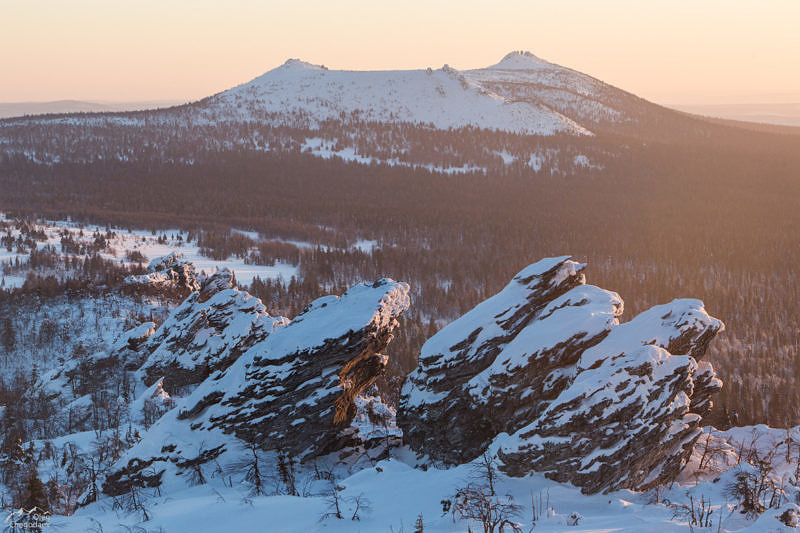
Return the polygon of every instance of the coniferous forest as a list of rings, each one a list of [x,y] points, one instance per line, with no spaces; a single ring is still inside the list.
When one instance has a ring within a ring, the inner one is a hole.
[[[6,144],[16,148],[0,153],[0,209],[17,217],[77,220],[121,228],[161,229],[175,226],[192,232],[205,254],[218,258],[240,255],[255,263],[287,262],[299,266],[298,278],[284,281],[257,280],[249,288],[273,313],[293,317],[316,296],[340,292],[354,282],[386,276],[411,283],[414,302],[391,349],[392,371],[380,384],[390,399],[403,376],[415,366],[419,347],[432,333],[501,288],[519,269],[544,256],[567,255],[588,264],[587,282],[619,292],[626,304],[623,319],[675,297],[697,297],[728,326],[712,346],[709,358],[725,385],[708,420],[719,426],[765,423],[784,427],[800,423],[796,406],[800,400],[800,302],[800,212],[795,200],[800,190],[800,136],[671,116],[636,136],[610,131],[591,137],[537,137],[470,129],[439,131],[408,125],[353,124],[338,131],[334,122],[312,132],[321,137],[349,134],[360,152],[375,157],[371,165],[315,156],[302,149],[303,129],[263,128],[256,133],[282,149],[264,150],[240,142],[254,134],[250,126],[195,128],[170,137],[164,125],[128,128],[53,122],[35,127],[5,125]],[[1,292],[7,321],[16,305],[27,305],[32,298],[58,298],[77,290],[114,290],[127,272],[91,259],[94,250],[86,249],[83,282],[30,278],[23,288]],[[256,244],[230,228],[254,230],[268,239]],[[349,246],[361,238],[377,242],[372,252]],[[521,159],[532,151],[543,154],[536,169]],[[436,171],[447,164],[474,170],[456,173]],[[519,157],[511,164],[496,156],[500,150]],[[407,164],[379,164],[400,153]],[[586,155],[591,165],[573,165],[576,155]],[[287,242],[293,239],[316,244],[302,249]]]

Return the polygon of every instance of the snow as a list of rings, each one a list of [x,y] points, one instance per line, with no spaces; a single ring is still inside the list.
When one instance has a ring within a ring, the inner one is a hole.
[[[147,351],[151,353],[139,372],[154,368],[168,367],[172,365],[192,370],[201,364],[215,364],[218,357],[229,352],[236,345],[241,345],[246,337],[257,333],[268,334],[289,322],[286,318],[269,316],[261,301],[246,292],[233,288],[225,288],[203,302],[200,293],[193,293],[183,301],[148,341]],[[199,325],[206,325],[202,330]]]
[[[220,269],[227,268],[233,271],[238,283],[248,285],[257,277],[264,279],[282,279],[286,281],[299,274],[296,266],[278,261],[273,265],[262,265],[246,264],[244,259],[232,256],[224,260],[217,260],[201,255],[196,241],[187,242],[188,235],[180,230],[174,229],[160,230],[155,236],[151,231],[111,229],[116,233],[114,237],[108,240],[109,249],[101,251],[100,256],[123,263],[126,252],[137,251],[148,261],[177,252],[182,260],[193,263],[198,271],[209,275]],[[51,220],[38,222],[36,227],[45,231],[47,237],[45,241],[36,243],[38,249],[50,244],[60,250],[61,233],[67,231],[76,241],[93,242],[93,233],[106,234],[106,228],[93,225],[80,225],[70,221]],[[8,252],[4,247],[0,249],[0,265],[13,263],[17,258],[22,263],[27,261],[29,253]],[[23,274],[4,274],[5,288],[13,288],[21,286],[25,279]],[[244,232],[240,230],[233,231],[245,234],[256,242],[262,241],[257,232]],[[4,214],[0,213],[0,221],[10,222]],[[15,229],[10,232],[15,237],[21,233]],[[160,243],[159,237],[167,238]]]
[[[251,496],[240,476],[231,478],[234,486],[228,486],[222,476],[209,476],[208,484],[171,491],[169,497],[146,496],[150,520],[142,523],[138,514],[113,510],[110,504],[94,504],[78,510],[73,517],[55,517],[51,524],[60,531],[88,531],[99,522],[107,533],[123,532],[137,526],[152,531],[207,533],[223,531],[273,531],[277,533],[306,533],[310,531],[328,531],[332,533],[411,531],[418,516],[422,515],[426,533],[466,533],[467,521],[453,519],[452,514],[442,512],[442,501],[449,499],[473,476],[472,464],[445,470],[414,468],[398,458],[378,462],[374,466],[337,480],[344,519],[322,518],[328,510],[327,483],[314,480],[308,471],[301,474],[301,482],[308,491],[306,496],[271,495]],[[534,530],[540,532],[690,533],[691,529],[685,520],[673,517],[675,511],[665,504],[648,504],[651,495],[625,491],[604,495],[586,496],[570,485],[553,482],[539,475],[511,480],[500,475],[496,492],[504,498],[509,493],[524,509],[516,519],[524,526],[523,531],[531,530],[531,502],[541,499],[542,515],[537,521]],[[722,531],[779,531],[774,509],[757,521],[739,519],[736,513],[725,513]],[[668,495],[675,503],[686,501],[685,491],[691,487],[696,493],[713,488],[712,503],[717,509],[726,502],[712,482],[706,482],[697,487],[676,484]],[[367,500],[370,505],[359,513],[359,520],[351,520],[354,509],[353,499],[359,496]],[[582,517],[577,526],[567,526],[568,517],[576,512]],[[481,531],[481,526],[473,521],[471,531]]]
[[[630,119],[620,105],[621,92],[592,77],[541,59],[528,52],[510,52],[498,63],[489,67],[463,71],[464,75],[471,81],[491,89],[503,96],[519,98],[525,101],[535,101],[557,112],[570,116],[586,128],[587,122],[608,120],[614,122]]]
[[[470,345],[479,346],[488,339],[503,337],[506,333],[500,322],[512,315],[522,305],[530,291],[524,281],[548,271],[567,259],[567,256],[544,259],[527,267],[518,273],[510,283],[494,296],[482,302],[465,314],[445,327],[427,341],[421,350],[420,359],[423,365],[426,358],[442,353],[444,357],[436,365],[442,365],[451,360],[464,358],[469,359],[470,355],[450,348],[470,335],[473,331],[480,331]],[[582,270],[586,266],[567,260],[564,269],[566,274]],[[528,347],[533,351],[537,347]]]
[[[546,68],[553,68],[555,65],[537,57],[528,51],[515,51],[509,53],[497,64],[487,67],[487,69],[498,70],[534,70]]]
[[[353,244],[353,248],[361,251],[366,253],[370,253],[376,248],[378,248],[378,243],[376,240],[360,239]]]
[[[306,117],[311,124],[327,119],[353,118],[386,122],[406,122],[429,125],[439,129],[457,128],[471,125],[491,129],[531,134],[550,135],[558,133],[589,134],[587,130],[558,112],[537,103],[512,100],[495,93],[474,79],[446,65],[438,70],[376,71],[345,71],[329,70],[297,60],[290,61],[245,84],[219,94],[205,102],[203,112],[209,117],[216,114],[246,121],[265,113],[277,113],[285,117],[298,116]],[[343,152],[342,157],[359,158],[355,153]]]
[[[535,154],[531,154],[529,159],[528,164],[533,170],[537,172],[541,170],[543,162],[542,158],[537,154],[533,153]]]
[[[233,257],[223,260],[215,260],[204,256],[199,253],[199,248],[193,243],[178,245],[176,240],[171,240],[163,244],[158,243],[156,237],[150,236],[149,232],[141,231],[133,231],[131,235],[138,237],[144,236],[148,241],[144,244],[134,243],[132,249],[140,252],[148,259],[170,254],[177,248],[180,252],[181,259],[193,263],[198,272],[209,274],[227,267],[234,272],[237,282],[244,285],[248,285],[257,277],[264,279],[274,279],[281,278],[288,281],[292,276],[297,276],[298,270],[295,266],[278,261],[273,265],[260,265],[246,264],[242,258]],[[182,233],[178,231],[164,231],[169,235],[173,233],[177,235]]]
[[[512,163],[516,160],[515,156],[511,155],[511,154],[504,150],[502,151],[496,151],[495,154],[499,156],[503,161],[504,165],[508,165]]]
[[[120,510],[109,497],[77,510],[74,516],[57,516],[52,519],[53,530],[120,532],[134,530],[178,532],[257,531],[295,532],[410,531],[421,514],[427,533],[465,533],[468,523],[442,511],[442,501],[449,499],[474,476],[474,464],[448,468],[417,468],[418,458],[408,448],[393,448],[389,459],[359,466],[343,463],[333,466],[344,516],[343,520],[327,517],[329,483],[315,475],[313,465],[298,465],[299,496],[287,496],[275,474],[275,455],[265,454],[264,469],[270,473],[265,495],[253,495],[240,463],[248,452],[236,438],[217,429],[192,429],[190,422],[178,420],[180,411],[195,404],[212,389],[233,393],[246,383],[246,375],[258,364],[257,356],[284,355],[364,327],[366,323],[382,324],[408,305],[408,285],[383,279],[371,285],[358,285],[341,297],[329,296],[316,300],[294,322],[277,324],[265,339],[245,352],[224,374],[213,377],[184,398],[170,398],[158,381],[148,388],[138,387],[138,397],[125,406],[138,430],[145,399],[175,406],[144,434],[141,441],[122,455],[119,465],[132,458],[161,456],[165,442],[179,444],[185,458],[223,444],[226,452],[204,468],[207,484],[191,486],[170,461],[155,464],[170,471],[159,490],[145,489],[141,493],[149,514],[147,522],[137,513]],[[662,503],[653,503],[653,493],[622,491],[587,496],[570,484],[555,482],[538,473],[515,479],[498,474],[497,491],[500,496],[511,495],[524,509],[516,518],[526,531],[531,530],[531,503],[540,498],[545,504],[534,530],[548,532],[688,532],[693,530],[667,501],[676,506],[687,504],[689,496],[711,498],[715,519],[721,518],[720,531],[748,533],[782,530],[777,515],[795,505],[788,503],[754,518],[744,517],[727,502],[725,491],[738,471],[748,468],[737,454],[746,444],[765,454],[775,447],[778,451],[774,458],[776,480],[793,476],[800,447],[789,448],[790,461],[783,460],[787,437],[800,443],[800,427],[787,431],[758,426],[720,431],[704,427],[703,435],[720,446],[707,467],[700,469],[701,443],[677,483],[663,488]],[[675,330],[669,323],[687,327],[702,319],[705,312],[700,301],[685,299],[651,309],[627,323],[613,326],[609,335],[594,348],[585,351],[577,366],[588,368],[600,359],[611,368],[631,365],[630,361],[618,363],[607,354],[627,350],[630,358],[656,366],[652,380],[660,380],[688,361],[688,355],[671,356],[656,344],[668,344]],[[615,325],[622,308],[617,294],[581,284],[548,304],[541,312],[542,329],[527,339],[524,331],[504,348],[506,371],[523,354],[560,336],[565,323],[578,332]],[[543,260],[522,270],[505,289],[486,302],[480,315],[500,322],[512,315],[526,281],[560,266],[549,283],[557,284],[570,276],[580,276],[585,265],[560,257]],[[586,391],[596,391],[595,403],[606,397],[618,406],[622,393],[612,372],[580,373],[573,385],[552,403],[565,404]],[[251,318],[234,319],[221,337],[242,336],[253,316],[260,317],[262,308],[241,292],[226,288],[198,306],[196,294],[188,298],[198,313],[208,313],[225,299],[249,310]],[[47,442],[58,451],[73,443],[77,453],[88,453],[110,432],[88,431],[32,442],[40,452]],[[153,333],[154,323],[146,322],[99,344],[93,358]],[[365,415],[372,398],[359,398],[354,426],[365,435],[379,430]],[[597,469],[602,458],[615,452],[615,448],[597,448],[581,458],[580,467],[587,472]],[[460,336],[482,326],[491,334],[496,325],[485,320],[479,323],[477,314],[453,323]],[[39,472],[43,480],[64,471],[57,458],[39,462]],[[214,351],[218,342],[201,330],[186,357],[205,346]],[[569,302],[580,302],[587,321],[576,327]],[[450,348],[452,339],[447,333],[423,350]],[[681,392],[674,398],[672,409],[686,408],[689,397]],[[514,438],[504,433],[492,443],[493,453]],[[563,437],[541,438],[534,436],[527,443],[544,446]],[[387,437],[400,438],[400,430],[393,423],[383,430]],[[675,423],[675,433],[698,416],[690,414]],[[367,502],[354,521],[355,500],[361,496]],[[87,396],[76,398],[67,407],[88,406]],[[155,333],[154,340],[168,324],[179,332],[183,327],[176,318]],[[207,417],[218,415],[221,403],[208,408]],[[582,515],[578,525],[569,525],[570,516]],[[643,388],[631,395],[633,399],[651,390]],[[374,241],[362,241],[358,246],[375,246]],[[276,370],[291,372],[289,363]],[[468,526],[475,532],[481,527],[474,522]],[[640,350],[628,350],[632,344],[641,344]],[[195,323],[194,317],[183,317],[186,323]],[[394,411],[378,403],[391,417]],[[654,334],[644,340],[641,330]],[[316,379],[324,385],[327,374]],[[42,377],[55,379],[55,372]],[[307,422],[298,418],[293,425]]]
[[[617,294],[592,286],[581,285],[549,303],[546,308],[541,311],[542,319],[534,321],[503,347],[502,355],[484,370],[472,378],[469,383],[474,396],[483,391],[482,396],[487,394],[491,377],[500,374],[506,374],[536,359],[540,353],[547,353],[566,339],[584,335],[590,338],[597,336],[618,322],[617,318],[621,302]],[[483,337],[483,331],[475,342],[492,337]],[[495,323],[484,329],[488,332],[494,329]],[[501,320],[513,313],[505,313]],[[577,302],[588,302],[578,307]]]
[[[383,279],[371,285],[359,284],[350,289],[341,296],[330,295],[319,298],[313,302],[285,328],[279,329],[248,351],[254,355],[265,354],[266,357],[283,357],[287,354],[299,352],[322,344],[328,339],[336,339],[350,332],[358,331],[372,323],[379,327],[385,326],[397,314],[410,306],[409,288],[407,284],[387,279]],[[236,363],[246,360],[249,356],[247,351]],[[376,295],[384,293],[378,300],[376,306]],[[303,334],[298,333],[298,326],[302,328]],[[318,312],[326,307],[325,312]]]
[[[324,159],[338,158],[348,162],[355,162],[365,164],[385,164],[391,166],[399,166],[417,169],[426,169],[432,172],[448,174],[460,174],[474,172],[486,172],[485,168],[473,165],[447,166],[428,164],[410,163],[397,158],[383,159],[359,155],[354,147],[348,147],[334,150],[335,141],[316,137],[306,138],[302,146],[302,150]],[[511,159],[513,162],[513,157],[508,155]]]

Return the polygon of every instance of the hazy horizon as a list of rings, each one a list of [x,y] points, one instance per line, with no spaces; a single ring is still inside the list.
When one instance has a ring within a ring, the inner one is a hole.
[[[135,111],[168,107],[189,103],[190,99],[180,99],[168,100],[164,99],[131,101],[91,100],[82,100],[67,99],[63,100],[32,102],[0,102],[0,119],[28,115],[37,115],[53,113],[100,112]],[[705,104],[701,103],[687,104],[658,103],[670,108],[698,115],[741,121],[775,125],[800,127],[800,101],[796,102],[780,103]]]

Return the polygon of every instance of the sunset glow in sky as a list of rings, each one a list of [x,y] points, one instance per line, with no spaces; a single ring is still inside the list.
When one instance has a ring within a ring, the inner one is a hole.
[[[553,62],[575,69],[659,103],[756,103],[800,101],[800,0],[606,1],[597,0],[455,1],[290,1],[86,0],[0,0],[0,101],[197,99],[243,83],[293,57],[339,69],[398,69],[452,66],[463,70],[495,64],[507,51],[523,49]]]

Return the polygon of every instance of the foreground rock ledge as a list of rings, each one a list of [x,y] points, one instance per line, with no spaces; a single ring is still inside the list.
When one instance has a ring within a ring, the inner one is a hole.
[[[589,493],[627,488],[642,489],[675,479],[699,436],[701,416],[711,407],[711,396],[722,387],[709,363],[699,362],[712,338],[725,326],[707,314],[699,300],[681,299],[651,309],[620,325],[623,303],[618,294],[585,284],[584,265],[561,257],[545,259],[525,268],[504,289],[440,331],[423,345],[418,367],[405,381],[397,416],[407,444],[420,455],[443,464],[458,464],[474,459],[488,449],[496,450],[504,473],[518,477],[537,470],[558,481],[571,482]]]

